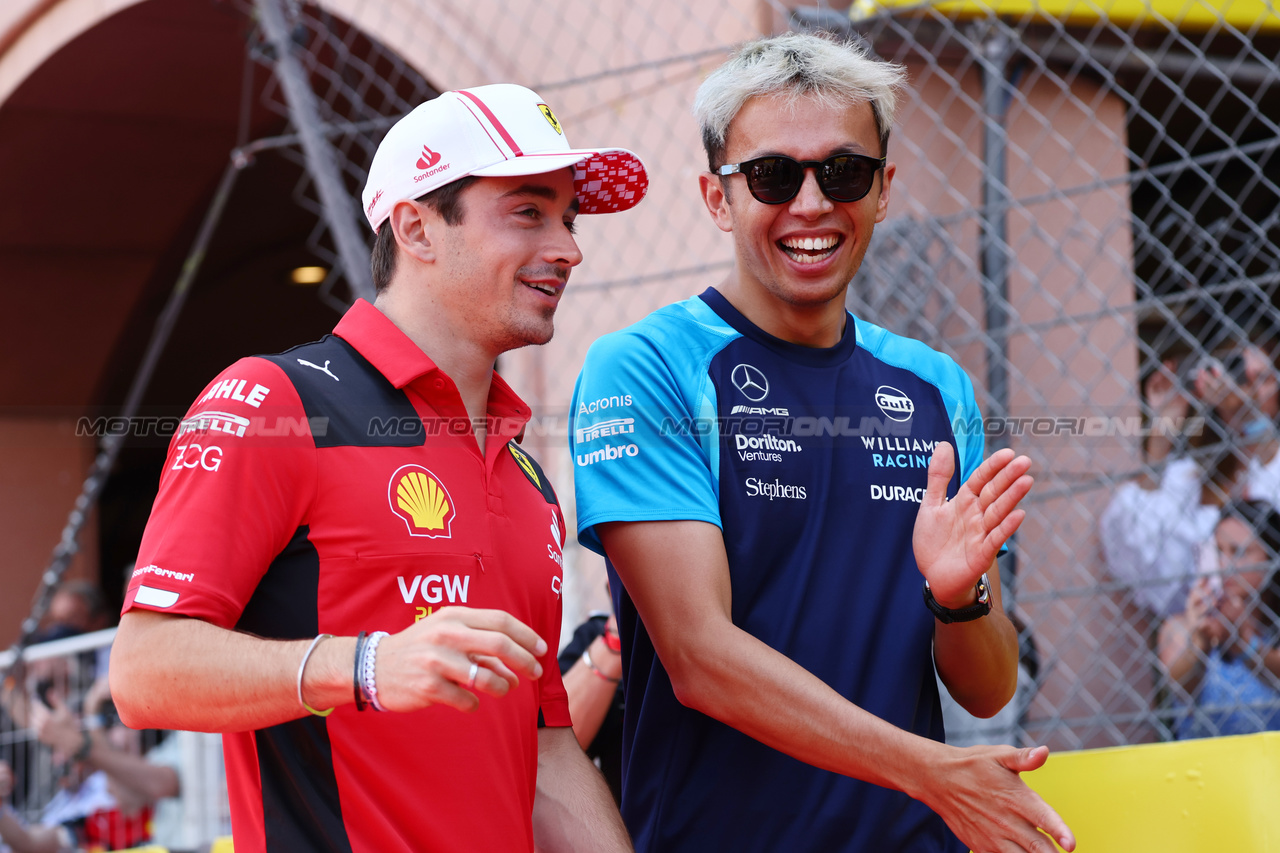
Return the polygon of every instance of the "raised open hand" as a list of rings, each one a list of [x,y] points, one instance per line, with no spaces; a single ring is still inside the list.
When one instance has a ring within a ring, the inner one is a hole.
[[[928,470],[928,485],[918,513],[913,533],[913,547],[917,563],[938,603],[947,608],[956,609],[972,604],[975,584],[992,563],[1001,546],[1022,522],[1026,512],[1016,507],[1033,485],[1033,478],[1027,474],[1032,461],[1007,449],[1000,450],[988,457],[959,489],[955,497],[948,501],[945,491],[955,469],[955,456],[950,444],[941,441],[935,448]]]

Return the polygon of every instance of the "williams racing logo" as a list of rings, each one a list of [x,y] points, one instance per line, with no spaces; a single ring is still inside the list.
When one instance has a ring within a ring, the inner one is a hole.
[[[392,512],[405,522],[410,535],[431,538],[451,538],[451,523],[456,515],[456,509],[446,487],[433,472],[420,465],[406,465],[396,470],[389,482],[388,497]]]
[[[910,419],[914,412],[914,403],[904,392],[891,386],[880,385],[875,392],[875,400],[877,405],[887,418],[897,422],[904,422]]]

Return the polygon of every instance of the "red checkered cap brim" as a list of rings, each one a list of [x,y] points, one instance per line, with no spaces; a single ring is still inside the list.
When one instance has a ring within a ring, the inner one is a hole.
[[[579,214],[598,214],[625,211],[639,203],[647,193],[648,185],[647,171],[637,155],[625,149],[613,148],[609,149],[582,149],[517,156],[485,168],[475,170],[471,174],[483,177],[494,177],[541,174],[572,165],[576,168],[575,191],[579,201]]]

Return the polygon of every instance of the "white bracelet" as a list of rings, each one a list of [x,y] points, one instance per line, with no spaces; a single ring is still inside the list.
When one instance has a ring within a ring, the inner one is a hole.
[[[332,638],[332,634],[320,634],[313,639],[302,659],[297,672],[297,697],[300,705],[310,714],[321,717],[327,717],[335,709],[332,708],[322,711],[310,707],[303,699],[302,686],[303,675],[307,663],[314,650],[322,640]]]
[[[371,634],[366,642],[361,669],[361,675],[362,687],[371,704],[376,711],[382,712],[386,710],[378,700],[376,684],[376,650],[382,639],[389,636],[387,632],[379,631]]]

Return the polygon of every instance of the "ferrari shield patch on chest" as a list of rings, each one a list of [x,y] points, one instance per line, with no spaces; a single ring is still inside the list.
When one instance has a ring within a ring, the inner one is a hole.
[[[558,507],[558,499],[548,479],[538,463],[530,456],[522,451],[514,442],[509,442],[507,446],[512,457],[522,472],[532,485],[540,491],[548,503]]]

